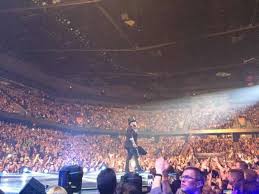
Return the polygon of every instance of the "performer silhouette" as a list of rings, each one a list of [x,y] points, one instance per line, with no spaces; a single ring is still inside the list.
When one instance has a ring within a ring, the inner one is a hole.
[[[137,131],[137,122],[135,118],[136,117],[130,117],[128,120],[128,127],[126,131],[126,140],[124,145],[126,150],[127,150],[127,154],[125,170],[126,173],[129,172],[129,161],[133,158],[134,158],[136,165],[137,171],[141,172],[142,170],[142,169],[139,163],[138,159],[139,155],[137,141],[138,136]]]

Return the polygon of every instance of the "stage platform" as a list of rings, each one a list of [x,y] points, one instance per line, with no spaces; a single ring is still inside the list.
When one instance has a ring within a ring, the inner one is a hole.
[[[16,194],[20,192],[22,188],[26,185],[29,180],[33,177],[39,181],[44,185],[47,187],[50,187],[58,184],[58,174],[49,174],[37,173],[31,172],[33,173],[15,174],[4,174],[0,175],[1,176],[0,183],[0,189],[4,191],[7,194]],[[89,194],[96,194],[98,193],[96,183],[96,179],[99,172],[91,172],[93,173],[88,173],[83,176],[82,185],[82,194],[88,193]],[[145,191],[146,187],[151,184],[152,179],[151,175],[147,172],[143,172],[143,173],[138,174],[142,176],[143,187]],[[118,182],[120,181],[121,175],[122,177],[125,173],[121,172],[123,173],[116,173]]]

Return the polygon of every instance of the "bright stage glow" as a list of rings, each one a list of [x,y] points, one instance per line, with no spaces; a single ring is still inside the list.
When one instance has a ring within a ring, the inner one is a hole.
[[[227,128],[239,128],[242,121],[242,119],[237,120],[240,116],[245,118],[246,127],[248,128],[252,127],[252,123],[244,117],[247,115],[251,116],[250,112],[253,114],[255,111],[253,106],[259,103],[259,86],[252,86],[250,87],[221,91],[212,93],[202,94],[195,94],[195,96],[187,97],[180,99],[175,99],[171,100],[163,101],[153,104],[149,104],[146,106],[153,106],[163,118],[164,125],[172,128],[172,130],[176,130],[180,129],[184,130],[193,129],[200,129]],[[255,116],[252,114],[252,119],[256,120]]]

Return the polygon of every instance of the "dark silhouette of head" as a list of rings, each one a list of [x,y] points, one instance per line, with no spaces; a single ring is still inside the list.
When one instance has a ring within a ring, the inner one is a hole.
[[[113,194],[115,193],[117,184],[116,175],[113,169],[109,168],[105,168],[107,169],[102,170],[97,177],[97,187],[99,191],[100,194]]]

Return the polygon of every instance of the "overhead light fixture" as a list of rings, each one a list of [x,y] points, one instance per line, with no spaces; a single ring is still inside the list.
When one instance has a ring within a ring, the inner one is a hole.
[[[223,72],[217,72],[216,75],[218,77],[230,77],[231,75],[231,73]]]
[[[121,16],[122,21],[127,25],[131,27],[133,27],[135,24],[136,23],[133,19],[129,18],[128,13],[122,13]]]

